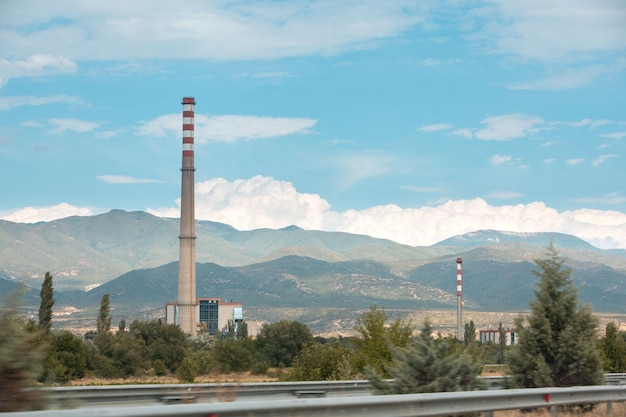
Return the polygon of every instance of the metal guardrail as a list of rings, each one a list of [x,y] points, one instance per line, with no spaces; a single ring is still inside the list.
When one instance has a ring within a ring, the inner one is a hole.
[[[122,417],[233,417],[237,416],[262,417],[288,416],[295,417],[315,417],[339,415],[349,417],[432,417],[456,414],[550,407],[556,416],[557,406],[584,403],[608,403],[626,401],[626,386],[589,386],[568,388],[543,388],[442,393],[344,397],[312,399],[300,399],[273,401],[260,401],[159,406],[144,406],[90,409],[38,411],[32,412],[6,413],[2,417],[73,417],[82,416],[107,417],[111,416]]]
[[[229,402],[235,401],[282,400],[292,398],[371,395],[371,383],[366,380],[348,381],[275,382],[259,383],[222,383],[200,384],[157,384],[135,385],[83,386],[59,387],[47,387],[39,389],[47,399],[48,408],[69,408],[107,406],[146,405],[162,403]]]
[[[348,381],[279,382],[255,383],[172,384],[121,385],[93,386],[48,387],[40,389],[47,399],[48,408],[67,408],[107,406],[146,405],[162,403],[221,402],[285,399],[293,398],[371,395],[371,384],[366,380]],[[497,376],[481,377],[489,391],[503,388],[505,377]],[[606,385],[626,385],[626,373],[605,374]]]

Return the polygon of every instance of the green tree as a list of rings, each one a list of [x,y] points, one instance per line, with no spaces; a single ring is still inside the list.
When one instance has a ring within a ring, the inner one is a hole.
[[[120,332],[124,332],[126,329],[126,322],[123,318],[119,323],[118,327],[118,331]]]
[[[40,381],[45,382],[66,383],[74,379],[79,379],[85,376],[87,369],[90,352],[88,348],[80,337],[78,337],[67,331],[59,331],[49,336],[48,344],[46,348],[46,353],[43,364],[43,371],[40,377]]]
[[[547,249],[546,258],[534,260],[539,269],[532,272],[539,278],[538,286],[530,303],[531,311],[527,319],[528,325],[521,316],[517,318],[515,324],[518,342],[508,351],[507,363],[512,376],[513,385],[519,387],[551,387],[589,385],[598,385],[603,383],[602,365],[597,346],[596,328],[598,323],[589,306],[580,306],[578,299],[578,292],[571,277],[572,270],[564,266],[565,262],[551,243]]]
[[[508,339],[507,334],[501,322],[499,322],[498,332],[499,336],[498,347],[498,353],[497,364],[505,364],[505,356],[507,349],[507,345]]]
[[[419,335],[408,348],[392,348],[393,360],[392,364],[386,366],[387,374],[393,379],[389,380],[383,378],[372,367],[365,370],[376,394],[396,394],[462,391],[482,389],[483,385],[478,377],[481,371],[481,364],[466,353],[453,353],[450,348],[450,341],[442,338],[437,340],[432,337],[432,327],[427,320],[423,325]]]
[[[146,348],[143,341],[126,332],[120,332],[114,336],[106,334],[110,337],[110,345],[105,355],[111,360],[112,372],[112,377],[127,377],[135,375],[146,365]],[[104,368],[105,371],[111,368]]]
[[[305,345],[313,342],[313,337],[308,327],[297,321],[280,320],[279,322],[263,325],[257,337],[256,342],[257,348],[261,354],[265,356],[270,366],[286,367],[290,365],[295,357],[299,355]]]
[[[471,319],[469,323],[465,323],[464,328],[463,341],[466,348],[470,346],[471,345],[476,343],[476,328],[474,323]]]
[[[213,349],[213,353],[215,358],[215,363],[219,366],[219,370],[224,373],[249,371],[253,363],[253,354],[249,348],[250,344],[243,340],[227,339],[218,341]]]
[[[143,321],[135,320],[131,325],[129,331],[132,336],[141,341],[145,347],[145,351],[146,359],[150,361],[161,359],[169,370],[173,372],[177,369],[186,355],[190,345],[189,337],[182,331],[178,325],[172,324],[163,324],[158,321]]]
[[[413,330],[413,325],[409,322],[405,322],[398,317],[391,325],[387,326],[387,315],[384,309],[379,309],[375,306],[372,306],[369,311],[365,312],[359,317],[355,329],[358,334],[353,340],[355,351],[353,358],[353,365],[356,372],[363,372],[367,366],[382,376],[386,375],[385,365],[392,363],[392,347],[408,347]]]
[[[40,304],[38,318],[39,325],[47,335],[50,331],[52,322],[52,309],[55,302],[53,294],[53,289],[52,276],[50,272],[46,272],[40,291]]]
[[[109,294],[107,293],[102,296],[100,306],[99,313],[97,317],[97,333],[109,333],[111,328],[111,321],[112,319],[110,311],[110,305]]]
[[[600,345],[605,371],[615,373],[621,373],[626,372],[626,340],[624,340],[623,333],[619,332],[619,328],[617,324],[612,321],[605,326],[605,336],[600,340]]]

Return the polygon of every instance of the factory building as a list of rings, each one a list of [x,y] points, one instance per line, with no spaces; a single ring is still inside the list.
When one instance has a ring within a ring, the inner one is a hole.
[[[488,329],[486,330],[479,330],[479,340],[480,344],[488,342],[496,343],[500,343],[500,333],[498,329]],[[506,345],[515,345],[515,332],[512,330],[505,330],[504,331],[506,335]]]
[[[223,301],[219,298],[198,298],[195,304],[195,315],[199,320],[195,330],[195,334],[206,332],[210,335],[220,335],[227,326],[228,322],[232,321],[236,330],[243,320],[243,306],[241,302]],[[171,324],[179,324],[179,308],[178,303],[174,302],[166,303],[166,323]]]

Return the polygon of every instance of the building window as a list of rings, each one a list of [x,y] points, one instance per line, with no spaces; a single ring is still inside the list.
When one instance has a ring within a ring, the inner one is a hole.
[[[214,335],[218,334],[219,306],[218,300],[199,299],[199,322],[205,324],[209,335]]]

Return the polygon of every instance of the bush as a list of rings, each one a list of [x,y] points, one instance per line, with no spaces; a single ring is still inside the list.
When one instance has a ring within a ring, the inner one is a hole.
[[[287,370],[281,379],[288,381],[311,381],[334,380],[343,380],[348,379],[354,376],[350,362],[350,353],[347,348],[334,344],[314,344],[305,347],[300,356],[295,359],[292,365],[292,368]]]
[[[251,368],[253,360],[252,354],[241,341],[233,339],[227,339],[229,340],[218,341],[214,349],[214,353],[216,361],[220,368],[220,371],[224,373],[248,371]]]
[[[153,366],[154,372],[156,376],[165,376],[167,373],[167,369],[163,360],[159,359],[157,359],[153,364]]]
[[[269,365],[267,362],[263,361],[257,361],[252,364],[251,369],[251,373],[254,375],[263,375],[267,373],[269,369]]]
[[[177,368],[177,377],[180,382],[187,383],[193,383],[195,379],[196,375],[196,367],[193,361],[190,357],[185,357],[182,361],[181,365]]]

